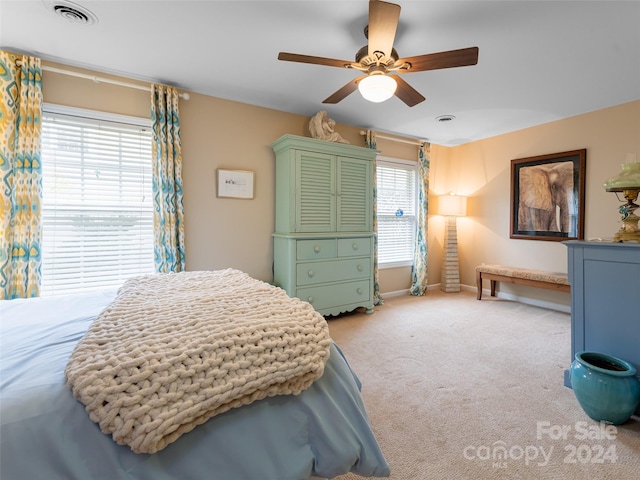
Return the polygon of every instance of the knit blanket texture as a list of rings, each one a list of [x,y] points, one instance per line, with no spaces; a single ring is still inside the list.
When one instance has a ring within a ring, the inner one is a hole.
[[[253,278],[237,269],[147,275],[126,281],[111,304],[102,311],[76,346],[65,369],[65,379],[75,398],[84,404],[91,419],[118,444],[127,445],[136,453],[155,453],[215,415],[275,395],[297,395],[322,376],[329,355],[330,337],[326,320],[307,303],[287,296],[284,290]]]

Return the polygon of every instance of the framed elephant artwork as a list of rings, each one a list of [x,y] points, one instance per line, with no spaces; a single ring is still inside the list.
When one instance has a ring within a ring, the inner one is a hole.
[[[511,224],[510,238],[552,241],[584,239],[584,220],[586,149],[512,160],[511,163]]]

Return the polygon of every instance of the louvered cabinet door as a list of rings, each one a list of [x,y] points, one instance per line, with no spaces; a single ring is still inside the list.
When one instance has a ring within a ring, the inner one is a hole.
[[[336,164],[334,156],[315,152],[296,151],[296,219],[295,232],[329,232],[336,231],[336,195],[335,172]]]
[[[373,200],[372,183],[372,161],[343,157],[337,157],[337,232],[366,232],[372,230],[372,204]]]
[[[272,144],[276,157],[274,260],[274,284],[284,289],[288,295],[308,302],[323,315],[335,315],[361,307],[368,313],[373,312],[374,233],[373,228],[373,164],[378,152],[367,148],[291,135],[284,135]]]

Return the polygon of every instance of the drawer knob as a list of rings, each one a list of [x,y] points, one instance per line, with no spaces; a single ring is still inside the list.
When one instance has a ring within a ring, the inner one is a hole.
[[[357,269],[360,273],[361,272],[363,271],[363,267],[360,263],[357,267]]]
[[[314,248],[314,252],[318,253],[322,250],[321,249],[319,245],[315,245]]]
[[[312,277],[316,274],[315,273],[313,270],[309,270],[308,272],[308,276],[311,277]]]
[[[358,288],[357,291],[358,294],[362,294],[363,293],[362,288]]]
[[[357,243],[354,242],[352,245],[353,250],[358,250],[358,248],[359,248]]]
[[[308,303],[312,304],[314,300],[314,297],[310,296],[309,296],[307,300],[308,302]]]

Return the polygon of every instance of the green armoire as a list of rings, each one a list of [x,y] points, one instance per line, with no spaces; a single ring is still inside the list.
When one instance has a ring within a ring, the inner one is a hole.
[[[374,160],[379,152],[367,148],[291,135],[284,135],[272,144],[276,157],[276,203],[274,245],[274,283],[285,290],[291,296],[307,301],[322,315],[335,315],[362,307],[369,313],[373,312],[373,265],[374,243],[373,220],[373,178]]]

